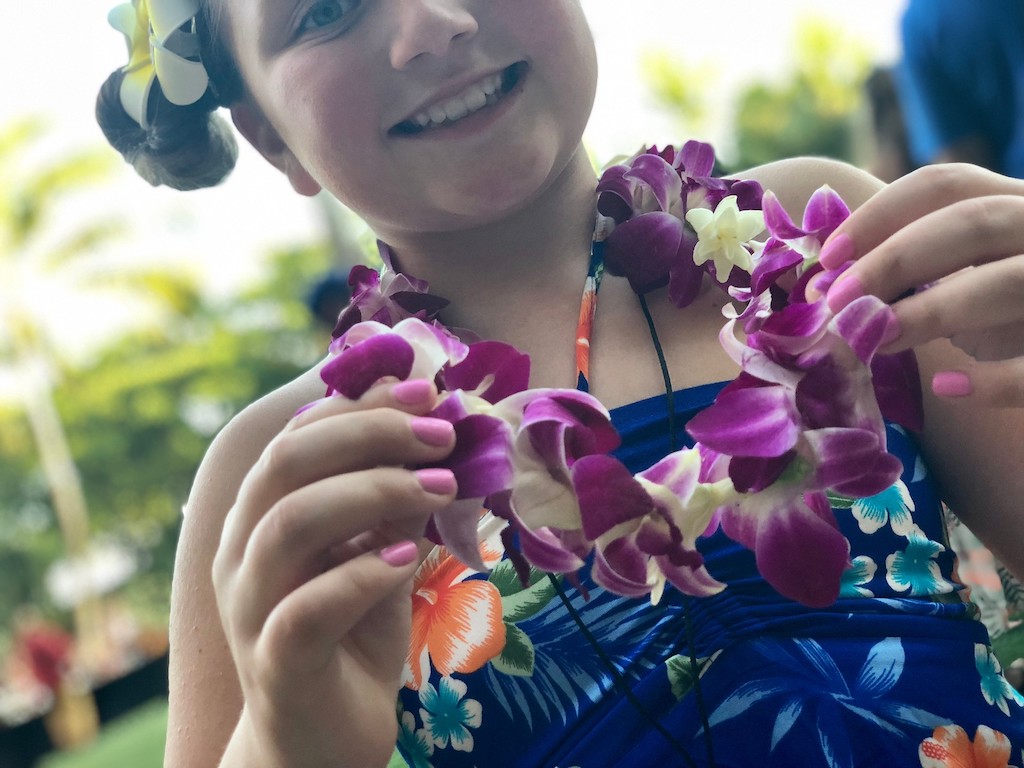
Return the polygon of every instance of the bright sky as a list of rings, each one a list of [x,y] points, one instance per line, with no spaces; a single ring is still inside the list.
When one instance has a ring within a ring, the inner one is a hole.
[[[716,72],[714,86],[723,103],[737,84],[753,77],[767,78],[784,70],[793,19],[806,14],[833,19],[871,48],[878,61],[892,61],[897,54],[896,23],[904,0],[720,0],[711,3],[692,0],[634,0],[625,14],[623,0],[583,0],[597,39],[602,73],[597,105],[587,142],[601,160],[636,149],[643,142],[676,143],[685,139],[667,119],[652,114],[640,82],[638,59],[644,47],[669,50],[689,66],[708,65]],[[251,152],[245,151],[235,173],[222,188],[186,194],[147,186],[126,168],[114,184],[67,213],[68,219],[111,212],[127,214],[135,227],[134,235],[121,242],[110,258],[153,258],[184,263],[201,274],[212,291],[224,291],[257,275],[260,256],[269,246],[318,236],[318,209],[293,193],[280,176]],[[5,43],[0,47],[0,72],[4,72],[0,103],[2,121],[29,113],[45,115],[52,126],[51,139],[40,149],[49,152],[104,144],[92,116],[95,94],[106,75],[126,60],[123,39],[105,23],[111,0],[64,0],[60,3],[8,2],[4,10]],[[719,108],[703,139],[720,142],[725,115]],[[89,315],[96,327],[116,325],[125,319],[112,312]],[[74,306],[73,299],[50,292],[54,320],[60,320],[60,308]],[[73,327],[89,326],[80,314]]]

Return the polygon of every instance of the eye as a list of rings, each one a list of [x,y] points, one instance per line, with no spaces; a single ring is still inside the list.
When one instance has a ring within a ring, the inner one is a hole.
[[[361,5],[361,0],[317,0],[299,22],[298,34],[319,30],[340,23],[347,23]]]

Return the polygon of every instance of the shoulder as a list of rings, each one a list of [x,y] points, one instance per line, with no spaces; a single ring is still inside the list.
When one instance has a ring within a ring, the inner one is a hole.
[[[882,188],[884,183],[865,171],[843,162],[822,157],[799,157],[770,163],[731,175],[740,178],[746,178],[758,181],[766,190],[771,190],[791,215],[795,215],[802,211],[812,194],[822,186],[828,185],[838,193],[852,210],[857,208]]]
[[[219,508],[226,514],[245,476],[272,440],[285,426],[299,407],[322,396],[325,388],[315,367],[285,385],[254,402],[237,415],[220,431],[211,444],[199,468],[186,509],[186,519],[210,507]]]

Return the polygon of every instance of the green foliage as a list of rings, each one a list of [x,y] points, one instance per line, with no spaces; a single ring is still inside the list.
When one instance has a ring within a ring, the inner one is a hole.
[[[854,114],[859,107],[871,61],[864,45],[853,39],[841,29],[821,19],[805,19],[798,24],[794,66],[789,80],[779,83],[754,83],[742,92],[739,98],[736,121],[737,167],[749,167],[787,157],[803,155],[815,155],[850,161],[854,159]]]
[[[787,157],[814,154],[852,161],[855,151],[855,114],[862,104],[864,86],[870,67],[868,47],[831,22],[812,17],[799,21],[795,32],[791,68],[782,81],[753,81],[735,96],[733,134],[734,156],[727,158],[729,168],[744,168]],[[709,90],[715,86],[715,75],[710,67],[690,65],[680,59],[663,54],[647,56],[643,63],[647,82],[657,102],[678,117],[684,137],[701,138],[707,118]]]
[[[168,706],[166,700],[158,700],[145,705],[105,727],[95,743],[76,751],[52,754],[43,761],[40,768],[113,768],[118,765],[127,768],[161,768],[166,737]]]
[[[94,538],[113,538],[138,553],[144,569],[123,589],[122,597],[145,624],[166,620],[171,573],[182,508],[197,467],[215,431],[250,402],[309,368],[325,353],[327,338],[322,330],[314,327],[303,300],[308,285],[330,267],[326,247],[297,247],[271,256],[266,278],[237,297],[214,304],[197,294],[171,290],[181,311],[168,326],[139,330],[112,342],[83,367],[62,369],[54,395],[88,499]],[[0,593],[0,628],[8,626],[16,606],[29,602],[48,608],[42,577],[48,565],[63,553],[31,435],[20,410],[0,407],[0,570],[6,581]]]

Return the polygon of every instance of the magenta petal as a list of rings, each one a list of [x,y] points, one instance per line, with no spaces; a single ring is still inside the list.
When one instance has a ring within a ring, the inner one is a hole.
[[[804,212],[803,223],[803,229],[808,232],[814,232],[822,244],[842,222],[849,217],[850,211],[848,207],[838,194],[826,185],[815,191],[809,200]]]
[[[759,527],[755,551],[758,570],[770,585],[783,596],[807,606],[821,608],[832,605],[838,599],[841,576],[849,565],[849,543],[837,528],[831,511],[823,494],[807,494],[806,501],[795,498],[787,508],[777,509]]]
[[[593,455],[579,459],[573,467],[572,478],[579,502],[583,533],[589,540],[595,540],[618,525],[644,516],[654,509],[654,501],[622,463],[612,457],[604,455]]]
[[[778,278],[802,262],[804,257],[780,240],[772,238],[766,245],[751,275],[751,290],[754,295],[761,294],[774,284]]]
[[[452,452],[435,466],[450,468],[455,475],[458,485],[458,499],[486,497],[509,488],[513,478],[513,467],[511,458],[512,442],[512,431],[508,424],[500,419],[480,414],[474,414],[454,423],[456,444]]]
[[[386,333],[373,336],[341,352],[325,364],[320,371],[321,378],[331,388],[349,399],[358,399],[383,377],[392,376],[402,381],[409,376],[416,356],[411,345],[397,334]]]
[[[584,562],[575,553],[565,546],[556,534],[546,527],[533,530],[523,527],[518,532],[520,549],[524,557],[534,566],[543,571],[550,573],[568,573],[576,571],[583,566]]]
[[[694,264],[693,255],[697,242],[696,234],[688,230],[684,230],[675,258],[670,266],[669,281],[669,300],[676,308],[684,308],[690,305],[698,296],[703,283],[703,278],[707,270]],[[708,269],[714,266],[709,262]]]
[[[825,302],[817,302],[813,304],[799,303],[791,304],[780,311],[774,313],[766,319],[757,333],[750,341],[751,346],[761,349],[771,349],[776,354],[798,355],[812,346],[824,333],[832,316]]]
[[[511,395],[528,389],[530,362],[529,357],[508,344],[494,341],[482,341],[469,345],[466,359],[441,371],[446,390],[460,389],[468,391],[476,390],[486,383],[486,388],[479,394],[485,400],[493,404]]]
[[[791,393],[779,385],[735,390],[721,393],[713,405],[700,412],[687,423],[686,430],[697,441],[716,451],[733,456],[755,456],[766,457],[781,456],[794,447],[800,434],[799,419]]]
[[[695,565],[675,565],[666,557],[656,557],[655,562],[668,581],[685,594],[696,597],[704,597],[713,595],[722,591],[726,585],[714,579],[706,569],[702,562]]]
[[[728,467],[728,474],[736,490],[741,493],[753,493],[767,488],[776,481],[790,464],[796,455],[795,451],[788,451],[780,456],[764,458],[758,457],[733,457],[730,461]]]
[[[715,154],[712,145],[694,140],[689,140],[682,146],[677,163],[687,175],[694,177],[708,177],[712,175],[715,159]]]
[[[672,214],[663,212],[645,213],[618,225],[605,241],[605,253],[606,267],[611,275],[625,276],[636,293],[645,294],[668,283],[670,269],[677,256],[684,234],[683,222]]]
[[[862,363],[869,364],[880,344],[893,315],[892,309],[875,296],[863,296],[850,303],[835,316],[833,322],[837,332],[846,341]]]
[[[871,471],[885,446],[880,443],[878,435],[868,430],[852,428],[830,428],[805,431],[804,438],[813,456],[812,462],[815,466],[814,486],[822,490],[837,487],[862,478]],[[892,484],[889,478],[884,478],[884,483],[869,495],[881,492]]]
[[[592,396],[583,392],[560,390],[542,390],[524,407],[520,429],[527,434],[532,447],[543,461],[553,468],[567,461],[570,467],[574,459],[595,453],[607,453],[619,446],[620,438],[610,422],[608,414]]]
[[[682,192],[682,182],[676,170],[659,155],[647,153],[638,156],[632,161],[630,169],[626,174],[627,178],[635,179],[653,195],[661,211],[669,211],[680,200]]]
[[[598,585],[617,595],[628,597],[643,597],[649,594],[651,589],[647,582],[647,564],[649,557],[643,554],[628,538],[621,538],[613,541],[603,548],[597,548],[590,575]]]
[[[762,200],[762,209],[765,217],[766,229],[779,240],[788,241],[796,240],[807,235],[804,230],[796,226],[774,193],[769,190],[764,193]]]
[[[433,516],[433,524],[438,535],[446,548],[461,562],[479,572],[484,572],[488,570],[481,558],[479,550],[478,527],[483,498],[467,498],[455,502]]]
[[[872,359],[871,366],[873,386],[880,410],[884,418],[915,432],[921,432],[924,418],[920,376],[916,356],[911,349],[894,355],[877,355]]]
[[[877,453],[874,458],[874,463],[865,467],[861,476],[842,483],[838,483],[832,486],[832,490],[845,496],[856,498],[863,498],[878,494],[890,487],[900,478],[904,470],[902,463],[897,457],[887,453]]]

